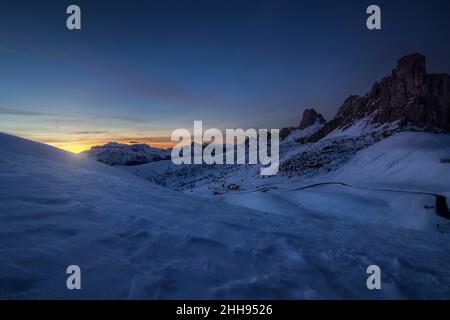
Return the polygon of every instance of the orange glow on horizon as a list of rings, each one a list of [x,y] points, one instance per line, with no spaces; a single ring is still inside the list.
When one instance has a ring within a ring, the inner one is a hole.
[[[47,143],[43,140],[42,142],[57,148],[74,153],[80,153],[89,149],[94,146],[98,146],[103,145],[109,142],[119,142],[119,143],[131,145],[132,143],[119,141],[115,141],[113,140],[108,140],[100,141],[93,143],[92,141],[86,142],[81,141],[73,142],[51,142]],[[176,144],[170,141],[166,142],[158,142],[148,143],[144,141],[140,142],[137,143],[142,143],[147,144],[154,148],[165,149],[173,147]]]

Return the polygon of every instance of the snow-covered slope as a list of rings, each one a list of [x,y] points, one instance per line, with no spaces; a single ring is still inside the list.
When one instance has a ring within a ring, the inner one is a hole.
[[[450,298],[450,237],[446,234],[408,229],[388,224],[379,224],[329,214],[318,192],[316,210],[297,207],[293,214],[251,209],[225,203],[221,198],[206,199],[171,191],[114,168],[40,144],[0,134],[0,298],[7,298],[237,298],[279,298],[300,299],[323,298]],[[373,263],[382,268],[382,291],[369,291],[366,286],[366,267]],[[66,288],[66,267],[73,264],[80,265],[82,272],[82,289],[70,291]],[[294,191],[291,197],[293,203],[302,203],[302,193]],[[373,203],[373,207],[383,208],[383,203]]]
[[[442,160],[450,158],[450,135],[419,132],[399,132],[382,140],[383,135],[350,136],[346,135],[324,139],[317,143],[302,145],[282,144],[282,151],[280,173],[277,177],[264,178],[259,175],[257,168],[249,166],[177,166],[168,161],[124,169],[137,175],[170,188],[207,197],[213,197],[249,208],[278,214],[293,215],[303,209],[318,211],[323,215],[346,219],[369,220],[373,222],[395,226],[435,232],[449,232],[449,222],[437,215],[435,194],[450,198],[450,165]],[[229,184],[239,185],[239,191],[228,191]],[[314,187],[303,189],[314,184]]]
[[[450,165],[443,160],[450,159],[450,134],[436,134],[420,132],[400,132],[358,153],[355,157],[338,171],[331,175],[326,179],[336,179],[340,181],[363,184],[369,184],[373,186],[398,187],[405,189],[426,191],[436,193],[443,193],[450,196]]]
[[[286,147],[286,145],[290,145],[297,144],[311,135],[316,132],[321,128],[323,127],[323,123],[317,122],[312,125],[304,129],[298,129],[300,128],[293,129],[285,139],[283,139],[283,143]]]

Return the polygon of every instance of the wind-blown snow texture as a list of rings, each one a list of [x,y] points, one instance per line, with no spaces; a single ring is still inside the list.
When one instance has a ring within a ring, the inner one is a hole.
[[[0,133],[0,298],[133,298],[145,299],[190,298],[307,299],[320,298],[450,298],[450,236],[433,228],[435,216],[432,211],[424,209],[423,204],[433,205],[432,196],[392,193],[339,187],[331,185],[302,190],[291,188],[306,181],[293,181],[288,191],[283,177],[271,179],[273,189],[263,191],[245,190],[220,194],[215,197],[199,197],[205,189],[191,190],[194,195],[171,191],[115,168],[43,145]],[[427,179],[424,185],[449,192],[448,163],[435,164],[433,159],[444,154],[448,147],[449,136],[417,136],[417,144],[423,143],[423,152],[398,146],[406,136],[401,135],[386,140],[358,153],[352,162],[356,165],[335,173],[334,178],[347,177],[355,183],[361,175],[353,176],[360,166],[370,168],[369,177],[378,176],[381,184],[383,171],[395,183],[410,175],[406,170],[417,170],[422,165],[434,165],[441,176],[440,180],[425,172],[417,172],[419,179]],[[373,263],[382,268],[382,291],[369,291],[366,286],[366,267]],[[82,272],[82,290],[69,291],[66,287],[66,267],[72,264],[80,265]],[[410,161],[412,168],[395,171],[391,161]],[[393,148],[388,158],[381,157],[386,148]],[[411,178],[411,188],[416,188],[419,181]]]

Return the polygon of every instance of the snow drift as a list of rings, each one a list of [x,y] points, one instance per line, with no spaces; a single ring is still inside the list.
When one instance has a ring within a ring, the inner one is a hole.
[[[35,299],[51,298],[128,299],[165,299],[169,298],[202,299],[248,299],[399,298],[450,298],[450,275],[449,236],[444,234],[334,216],[323,212],[298,207],[294,214],[278,214],[225,203],[222,199],[207,199],[171,191],[114,168],[40,144],[0,134],[0,297]],[[366,286],[366,268],[373,263],[382,268],[382,291],[369,291]],[[82,272],[82,290],[69,291],[66,287],[66,267],[72,264],[80,265]],[[292,193],[293,201],[301,202],[301,194]]]

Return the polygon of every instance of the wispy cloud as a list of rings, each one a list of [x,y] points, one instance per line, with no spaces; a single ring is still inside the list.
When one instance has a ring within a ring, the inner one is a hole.
[[[49,113],[36,111],[22,110],[6,108],[1,108],[0,106],[0,114],[7,115],[29,116],[55,116],[55,114],[53,113]]]
[[[109,132],[107,131],[74,131],[76,132],[71,132],[68,134],[75,135],[90,135],[101,134],[105,134]]]
[[[0,115],[26,116],[27,117],[51,117],[53,118],[42,119],[42,121],[51,122],[86,122],[87,120],[78,119],[74,118],[70,115],[64,115],[53,113],[43,112],[39,111],[35,111],[12,108],[4,108],[0,107]],[[88,117],[92,119],[105,120],[118,120],[136,123],[147,123],[147,120],[129,116],[121,115],[112,116],[106,115],[98,114],[96,115],[91,115]],[[107,133],[105,132],[97,132],[100,133]],[[77,117],[81,117],[78,114]]]
[[[169,136],[158,136],[156,137],[127,137],[112,139],[116,142],[127,143],[137,144],[136,143],[157,144],[172,144],[172,143]]]
[[[103,119],[107,119],[120,120],[132,122],[137,123],[146,123],[147,121],[143,119],[135,118],[137,117],[121,116],[98,116],[95,118]]]
[[[91,63],[80,59],[75,55],[66,52],[50,50],[44,47],[34,39],[22,34],[9,31],[8,38],[11,43],[17,47],[17,51],[25,50],[44,57],[53,61],[58,61],[68,65],[80,68],[94,75],[113,80],[118,88],[127,94],[134,96],[137,94],[151,100],[158,99],[181,102],[209,104],[218,107],[227,107],[228,105],[216,97],[203,92],[193,92],[173,83],[161,81],[160,79],[154,79],[140,76],[125,66],[115,66],[113,68],[96,63]]]

